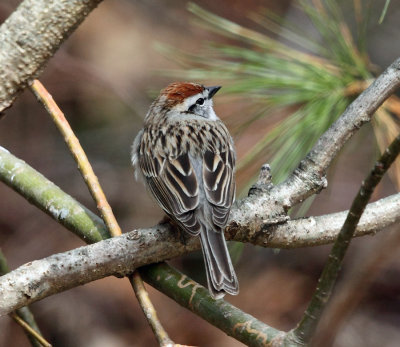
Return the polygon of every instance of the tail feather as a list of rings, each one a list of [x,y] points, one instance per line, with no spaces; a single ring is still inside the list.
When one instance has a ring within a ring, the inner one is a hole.
[[[205,262],[208,286],[210,293],[214,299],[222,298],[227,293],[233,295],[239,294],[239,284],[232,264],[223,233],[204,227],[200,234],[203,254]]]

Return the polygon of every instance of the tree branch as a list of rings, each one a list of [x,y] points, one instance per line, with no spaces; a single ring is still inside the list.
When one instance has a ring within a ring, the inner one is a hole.
[[[18,7],[0,27],[0,80],[4,82],[0,83],[0,113],[10,106],[17,95],[21,91],[35,78],[39,75],[44,66],[60,46],[86,17],[102,0],[88,0],[84,1],[78,0],[61,1],[57,0],[25,0]]]
[[[334,295],[330,300],[326,309],[318,325],[318,329],[313,339],[314,346],[333,346],[341,328],[349,321],[349,317],[357,308],[360,304],[370,292],[371,287],[377,278],[387,269],[387,265],[397,260],[400,249],[400,234],[398,226],[393,226],[385,237],[375,241],[374,244],[369,247],[367,252],[364,247],[357,257],[357,260],[352,262],[351,267],[340,281],[335,289]]]
[[[94,172],[85,152],[80,144],[78,139],[69,124],[63,113],[56,103],[54,99],[39,80],[34,80],[31,86],[31,90],[37,99],[44,107],[50,116],[63,137],[73,157],[94,201],[111,236],[118,236],[122,234],[121,228],[118,224],[97,177]]]
[[[175,257],[200,248],[197,238],[193,238],[183,245],[169,224],[162,224],[152,228],[136,230],[118,237],[55,255],[26,264],[0,278],[0,314],[5,314],[17,308],[51,295],[91,281],[112,275],[122,276],[132,272],[135,268]],[[248,236],[254,235],[251,223],[247,226],[243,226],[232,238],[237,241],[252,242],[259,245],[286,248],[311,245],[331,242],[340,229],[344,212],[319,217],[289,221],[284,224],[266,227],[263,233],[254,238]],[[46,200],[41,194],[47,194],[46,190],[40,188],[50,186],[49,181],[42,176],[36,177],[34,186],[20,179],[20,175],[25,178],[26,172],[35,171],[22,161],[17,159],[4,150],[0,150],[0,178],[12,187],[16,184],[23,195],[27,194],[35,199],[36,203]],[[400,193],[370,204],[367,208],[357,230],[357,235],[376,232],[376,230],[400,220]],[[61,218],[66,226],[72,225],[80,231],[80,226],[68,221],[75,218],[75,214],[69,211],[86,211],[77,201],[63,214],[50,214],[54,218]],[[83,231],[97,223],[104,226],[100,218],[92,214],[86,214],[82,227]],[[58,189],[59,199],[57,203],[62,204],[61,193],[71,205],[72,198],[53,185],[53,190]],[[297,236],[293,229],[301,226],[304,232]],[[317,242],[315,238],[326,233],[330,235]],[[391,216],[381,221],[383,211]],[[51,204],[47,203],[48,210],[52,210]],[[90,224],[85,221],[94,218]],[[84,233],[80,236],[86,235],[90,238],[90,234]],[[231,239],[232,235],[226,234]]]
[[[328,260],[318,281],[318,285],[301,321],[299,323],[296,328],[287,334],[285,341],[301,346],[305,346],[309,344],[315,332],[318,323],[329,299],[340,270],[341,265],[356,228],[373,192],[383,176],[400,153],[400,133],[385,151],[377,162],[372,170],[363,182],[351,206],[350,210],[329,255]]]
[[[269,193],[275,197],[279,197],[279,202],[286,210],[303,201],[308,197],[318,192],[327,186],[325,174],[332,161],[350,137],[354,135],[362,125],[370,121],[372,117],[381,104],[394,93],[400,86],[400,58],[398,58],[363,92],[347,107],[345,111],[319,139],[307,156],[300,163],[297,169],[282,183],[273,188]]]
[[[65,193],[57,186],[23,161],[10,154],[6,149],[0,147],[0,180],[9,186],[31,203],[40,209],[69,230],[73,232],[87,243],[92,243],[100,241],[109,237],[109,233],[105,225],[101,219],[87,208],[81,205],[73,198],[69,195]]]
[[[138,270],[136,270],[129,276],[129,280],[134,290],[145,317],[149,324],[158,342],[161,347],[171,347],[176,345],[170,338],[161,323],[159,319],[156,311],[149,297],[148,292],[145,287],[141,276]],[[165,264],[164,264],[167,269],[173,269]],[[148,268],[152,269],[152,265]]]
[[[251,225],[235,232],[231,234],[226,230],[227,239],[232,240],[251,243],[258,246],[276,248],[284,248],[289,249],[313,246],[324,245],[334,242],[346,218],[348,211],[337,212],[320,216],[314,216],[290,220],[284,223],[267,226],[263,232],[256,233],[252,233]],[[368,205],[358,225],[354,236],[357,237],[373,234],[383,229],[400,221],[400,192],[369,204]]]
[[[166,266],[166,264],[162,263],[139,269],[145,281],[177,302],[184,307],[187,308],[224,332],[249,346],[273,346],[272,341],[278,341],[284,337],[285,333],[269,326],[237,308],[231,304],[223,300],[214,300],[209,294],[208,290],[178,271]]]

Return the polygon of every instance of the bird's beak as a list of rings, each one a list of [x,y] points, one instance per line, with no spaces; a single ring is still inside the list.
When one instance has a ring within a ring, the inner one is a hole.
[[[208,87],[204,88],[207,89],[209,93],[208,98],[211,99],[218,91],[221,87],[222,86],[210,86],[212,87]]]

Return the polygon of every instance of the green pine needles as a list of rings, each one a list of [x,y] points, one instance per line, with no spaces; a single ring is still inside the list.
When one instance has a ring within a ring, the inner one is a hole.
[[[298,0],[296,9],[311,22],[314,30],[310,33],[271,12],[264,10],[249,14],[250,18],[270,34],[248,29],[207,11],[191,2],[187,9],[195,15],[197,23],[205,29],[221,35],[230,44],[215,42],[205,42],[200,54],[190,54],[162,45],[161,50],[183,66],[184,70],[167,71],[169,75],[196,81],[216,80],[223,85],[225,94],[241,98],[251,105],[245,117],[241,114],[233,131],[239,136],[255,122],[265,118],[271,118],[271,125],[262,137],[252,144],[238,164],[238,174],[256,162],[252,175],[266,161],[271,162],[273,181],[281,181],[294,169],[316,141],[343,112],[348,105],[371,83],[375,67],[370,63],[366,50],[366,33],[372,2],[357,0],[343,5],[351,8],[348,25],[339,3],[333,0]],[[391,97],[377,114],[373,126],[379,147],[385,149],[399,131],[400,103],[396,97]],[[396,178],[400,182],[400,168],[398,164]],[[276,114],[284,115],[277,120]]]

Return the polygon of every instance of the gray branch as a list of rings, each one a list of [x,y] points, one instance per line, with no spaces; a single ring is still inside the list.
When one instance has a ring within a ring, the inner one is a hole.
[[[348,211],[341,211],[343,212],[334,213],[321,216],[302,218],[294,220],[290,220],[281,224],[266,226],[264,230],[260,232],[255,232],[251,228],[251,224],[246,228],[236,232],[235,234],[227,234],[227,239],[243,242],[248,242],[258,246],[287,249],[322,245],[329,244],[334,242],[346,218]],[[400,222],[400,193],[398,193],[369,204],[361,218],[354,236],[358,237],[376,233],[386,227],[394,224]]]
[[[5,275],[0,278],[0,315],[4,315],[18,308],[32,303],[50,295],[111,275],[123,276],[132,272],[135,268],[168,259],[199,249],[200,245],[197,238],[193,238],[183,245],[168,223],[151,228],[136,230],[115,238],[109,239],[28,263]],[[340,230],[348,211],[322,216],[289,221],[280,225],[275,225],[266,229],[262,237],[251,239],[246,235],[252,230],[248,227],[229,239],[244,242],[251,242],[258,245],[283,248],[300,247],[323,244],[332,242]],[[356,237],[372,233],[400,220],[400,193],[369,204],[361,220],[356,232]]]
[[[0,27],[0,82],[0,113],[10,106],[17,95],[21,91],[35,78],[39,75],[44,66],[60,46],[95,7],[99,4],[102,0],[71,0],[67,1],[47,0],[25,0],[19,6]]]

